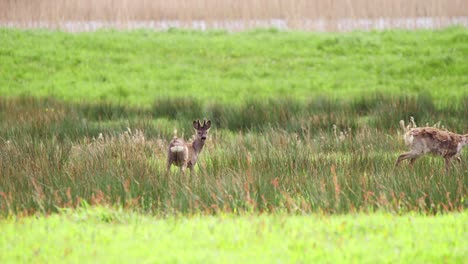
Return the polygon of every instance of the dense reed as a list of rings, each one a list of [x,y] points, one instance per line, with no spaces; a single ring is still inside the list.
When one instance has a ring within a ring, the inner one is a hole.
[[[440,1],[434,0],[398,0],[392,1],[352,0],[348,1],[344,0],[320,1],[294,0],[295,1],[283,0],[272,1],[266,0],[242,0],[238,1],[228,0],[194,0],[190,1],[180,0],[167,1],[127,0],[102,0],[98,1],[86,0],[81,1],[45,0],[36,1],[18,0],[0,1],[0,21],[58,21],[77,20],[81,21],[98,20],[112,20],[117,21],[140,20],[209,20],[242,19],[246,20],[259,19],[287,19],[291,20],[312,19],[368,18],[395,17],[401,18],[422,17],[443,17],[466,16],[468,11],[466,5],[463,1],[451,0]]]
[[[414,97],[375,96],[349,101],[318,100],[306,102],[290,100],[250,101],[235,106],[217,105],[205,105],[194,99],[161,99],[148,109],[106,103],[66,103],[52,99],[16,98],[0,98],[0,211],[2,215],[55,212],[59,207],[76,207],[84,203],[118,205],[156,214],[207,213],[250,211],[259,212],[287,211],[293,213],[323,212],[332,213],[381,210],[393,212],[419,211],[429,213],[463,210],[465,206],[467,165],[465,161],[448,175],[444,175],[442,159],[423,157],[412,170],[405,166],[393,168],[394,161],[400,152],[406,150],[398,128],[398,119],[408,119],[411,114],[421,125],[434,123],[460,133],[467,131],[468,99],[464,98],[462,103],[440,108],[433,105],[431,99],[424,96]],[[210,118],[214,121],[212,132],[197,168],[196,176],[180,175],[175,169],[169,177],[165,175],[166,148],[175,128],[187,139],[192,134],[191,123],[193,117]],[[171,111],[173,104],[190,107],[195,113]]]

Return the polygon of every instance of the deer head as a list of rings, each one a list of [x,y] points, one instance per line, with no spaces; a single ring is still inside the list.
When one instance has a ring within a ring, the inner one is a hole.
[[[202,125],[199,120],[195,120],[194,122],[193,120],[193,127],[196,131],[196,140],[201,140],[203,143],[206,139],[208,134],[208,132],[211,126],[211,122],[209,119],[208,121],[204,120]]]

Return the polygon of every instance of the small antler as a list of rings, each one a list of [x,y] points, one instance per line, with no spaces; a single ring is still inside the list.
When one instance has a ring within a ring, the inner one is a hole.
[[[201,125],[199,120],[194,120],[193,123],[193,128],[198,130],[199,129],[201,128]]]
[[[193,121],[193,125],[194,129],[198,130],[203,129],[209,129],[211,126],[211,121],[209,120],[205,120],[204,118],[203,123],[203,124],[198,120]]]
[[[204,129],[209,129],[211,126],[211,122],[209,119],[208,121],[204,120],[204,124],[203,125]]]

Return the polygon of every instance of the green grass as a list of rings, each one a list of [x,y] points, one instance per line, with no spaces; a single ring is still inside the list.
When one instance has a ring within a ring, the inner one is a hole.
[[[205,148],[201,154],[195,176],[182,176],[175,172],[169,178],[164,175],[168,143],[172,138],[174,128],[178,128],[180,137],[189,138],[192,120],[188,113],[174,116],[159,114],[166,108],[147,109],[105,104],[71,104],[49,99],[24,98],[20,99],[4,98],[0,100],[0,174],[0,212],[4,215],[54,212],[60,207],[76,207],[83,199],[92,204],[116,204],[158,215],[173,214],[213,213],[241,211],[307,213],[316,212],[341,213],[380,210],[398,213],[412,211],[427,213],[460,211],[466,207],[468,164],[464,161],[448,174],[443,174],[442,158],[426,156],[417,161],[414,170],[409,169],[406,163],[399,168],[393,168],[398,155],[406,151],[398,126],[398,120],[419,112],[416,122],[440,123],[454,131],[467,131],[464,119],[468,114],[468,104],[439,108],[432,106],[431,100],[406,97],[396,98],[379,96],[372,99],[353,101],[348,104],[341,102],[311,102],[307,107],[280,100],[247,104],[241,108],[219,107],[217,112],[208,113],[215,121]],[[197,101],[184,101],[193,105]],[[101,132],[104,138],[97,139]]]
[[[284,32],[275,30],[260,30],[237,33],[217,31],[204,32],[177,30],[170,30],[166,32],[140,31],[105,31],[82,33],[71,33],[29,30],[0,29],[0,94],[5,95],[51,96],[69,101],[82,102],[109,101],[141,106],[150,106],[158,98],[189,97],[205,103],[241,103],[251,99],[284,97],[305,101],[321,96],[331,98],[356,98],[378,92],[388,95],[416,95],[427,92],[438,104],[448,105],[467,95],[468,73],[468,32],[466,28],[458,27],[442,30],[398,31],[335,33]]]
[[[467,133],[468,99],[468,33],[465,27],[435,31],[410,31],[356,32],[342,34],[290,32],[265,30],[237,33],[170,30],[166,32],[136,31],[129,32],[107,31],[74,34],[61,32],[0,29],[0,263],[35,262],[170,262],[237,263],[241,262],[336,263],[462,263],[467,257],[466,249],[468,165],[466,158],[445,175],[441,157],[422,157],[411,170],[404,164],[396,169],[393,165],[398,155],[406,150],[397,123],[413,115],[419,125],[434,124],[459,133]],[[213,121],[209,139],[199,159],[195,175],[165,174],[167,146],[175,127],[186,140],[192,135],[191,120],[205,117]]]
[[[102,31],[77,34],[36,30],[27,31],[8,29],[0,29],[0,207],[1,216],[57,212],[59,208],[77,206],[84,200],[93,205],[116,205],[156,215],[211,214],[242,212],[336,213],[384,211],[393,213],[418,212],[428,214],[463,211],[467,204],[467,162],[458,165],[447,175],[443,173],[442,158],[422,157],[411,171],[404,163],[399,169],[393,166],[398,155],[406,151],[398,125],[399,120],[414,116],[418,125],[437,124],[457,133],[467,133],[468,99],[467,28],[455,27],[443,30],[356,32],[342,34],[291,32],[264,30],[237,33],[170,30],[166,32],[140,31]],[[165,175],[167,146],[175,127],[186,140],[192,135],[192,120],[205,117],[213,121],[210,137],[196,168],[197,176]]]
[[[466,212],[462,213],[438,216],[375,214],[357,214],[333,216],[314,215],[300,216],[289,216],[282,214],[233,216],[233,215],[156,218],[117,210],[94,208],[66,212],[45,217],[12,218],[0,220],[0,263],[127,263],[269,263],[451,263],[463,263],[468,256],[466,248],[468,243],[466,235],[468,216]]]

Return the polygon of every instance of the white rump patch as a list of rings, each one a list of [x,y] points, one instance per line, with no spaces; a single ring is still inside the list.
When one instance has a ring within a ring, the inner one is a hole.
[[[173,152],[182,152],[186,149],[185,148],[184,146],[174,146],[170,148],[170,151]]]

